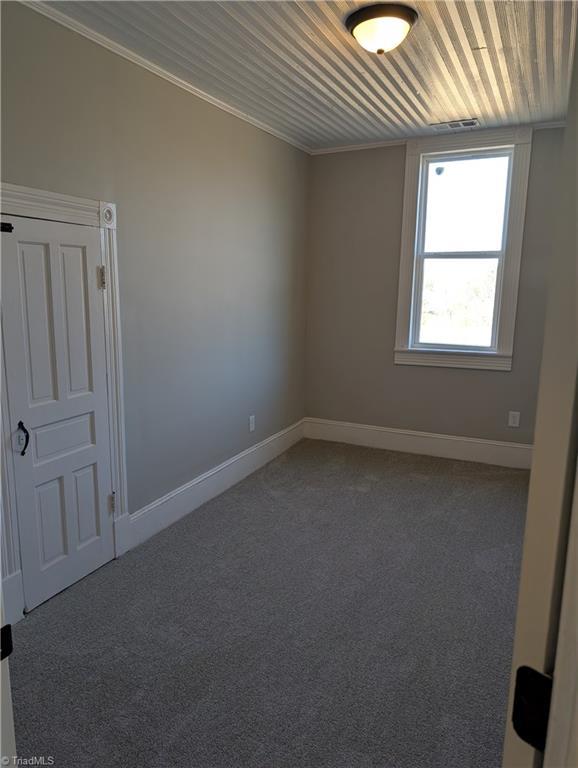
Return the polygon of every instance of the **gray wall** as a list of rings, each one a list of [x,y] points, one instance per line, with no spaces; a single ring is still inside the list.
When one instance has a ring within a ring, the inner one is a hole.
[[[562,130],[542,130],[534,133],[512,372],[402,366],[393,364],[401,230],[405,148],[401,146],[319,156],[312,159],[309,203],[314,214],[309,231],[306,411],[310,416],[391,427],[526,443],[532,443],[543,330],[547,270],[552,248],[554,196],[562,136]],[[510,429],[506,426],[508,410],[521,411],[520,429]]]
[[[302,153],[16,3],[2,3],[3,107],[3,181],[113,202],[118,204],[121,303],[124,356],[129,503],[132,512],[264,437],[303,417],[304,301],[304,235],[306,204],[307,157]],[[248,415],[255,413],[258,430],[248,434]]]

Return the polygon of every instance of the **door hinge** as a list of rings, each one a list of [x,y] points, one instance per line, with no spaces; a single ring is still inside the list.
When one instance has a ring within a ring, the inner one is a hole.
[[[109,509],[112,514],[114,514],[116,510],[116,504],[115,491],[114,492],[113,490],[109,496]]]
[[[552,677],[527,666],[522,666],[517,669],[512,718],[513,728],[521,739],[529,744],[535,749],[543,752],[545,748],[552,689]]]
[[[101,289],[106,289],[107,283],[106,266],[101,265],[97,267],[97,275],[98,287]]]
[[[12,224],[7,222],[1,222],[0,226],[1,228],[1,232],[4,232],[9,233],[13,232],[14,228]]]
[[[0,634],[0,661],[7,657],[12,653],[13,647],[11,624],[8,624],[1,627]]]

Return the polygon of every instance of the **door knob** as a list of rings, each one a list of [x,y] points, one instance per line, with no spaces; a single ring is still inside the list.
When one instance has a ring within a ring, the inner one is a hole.
[[[29,442],[30,438],[30,434],[24,425],[24,423],[20,420],[18,423],[17,428],[24,433],[25,438],[25,442],[23,447],[20,453],[21,456],[24,456],[28,447]]]

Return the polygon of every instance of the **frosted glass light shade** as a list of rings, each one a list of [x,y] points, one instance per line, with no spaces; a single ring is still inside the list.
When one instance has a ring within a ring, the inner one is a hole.
[[[383,53],[391,50],[397,47],[406,37],[410,29],[410,25],[405,20],[392,17],[382,17],[365,21],[357,25],[353,31],[353,35],[362,47],[366,50],[373,53]]]

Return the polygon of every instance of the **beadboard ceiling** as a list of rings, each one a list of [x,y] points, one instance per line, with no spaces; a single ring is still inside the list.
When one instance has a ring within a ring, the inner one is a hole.
[[[41,10],[119,52],[141,62],[179,84],[297,146],[313,152],[347,146],[371,144],[432,133],[431,123],[477,117],[482,127],[560,121],[565,117],[578,11],[577,2],[535,2],[503,0],[445,2],[430,0],[412,3],[420,15],[417,23],[401,47],[381,57],[364,52],[342,25],[347,14],[364,3],[344,2],[67,2],[43,3]]]

